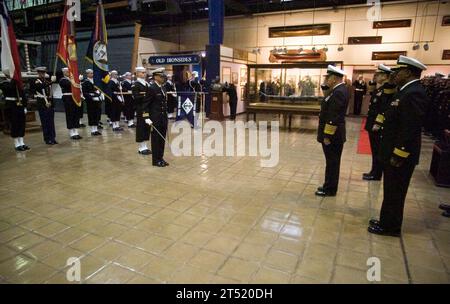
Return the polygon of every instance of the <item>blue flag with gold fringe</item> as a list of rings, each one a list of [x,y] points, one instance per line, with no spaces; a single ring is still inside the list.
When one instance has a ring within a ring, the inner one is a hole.
[[[110,80],[107,53],[107,34],[104,11],[101,0],[100,0],[97,5],[95,24],[85,58],[93,65],[93,74],[94,86],[99,90],[111,101],[112,94],[108,85]]]
[[[176,121],[180,121],[186,119],[188,120],[192,127],[193,125],[194,127],[195,118],[194,120],[194,115],[197,97],[197,93],[195,92],[181,92],[177,93],[177,110]]]

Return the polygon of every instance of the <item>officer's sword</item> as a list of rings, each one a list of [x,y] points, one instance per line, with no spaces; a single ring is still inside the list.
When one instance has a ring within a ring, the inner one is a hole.
[[[151,128],[154,129],[163,140],[170,145],[170,141],[169,143],[166,139],[160,132],[157,128],[153,126],[153,125],[152,123]]]

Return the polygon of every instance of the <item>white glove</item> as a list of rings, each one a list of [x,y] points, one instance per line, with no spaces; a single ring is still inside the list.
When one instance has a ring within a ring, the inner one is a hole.
[[[79,79],[81,82],[84,78],[83,75],[79,75]]]
[[[51,76],[50,80],[51,78],[51,82],[56,82],[57,79],[55,75],[54,75],[52,76]]]
[[[372,131],[376,132],[380,130],[380,126],[376,124],[374,124],[372,130]]]
[[[151,126],[152,125],[152,121],[151,120],[147,118],[146,120],[145,118],[145,123]]]
[[[26,116],[27,112],[27,109],[25,107],[24,109],[24,113]]]
[[[122,103],[124,102],[122,96],[118,96],[119,101]]]

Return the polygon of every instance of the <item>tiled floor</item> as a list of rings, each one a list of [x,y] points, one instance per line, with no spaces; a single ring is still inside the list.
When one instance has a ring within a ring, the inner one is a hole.
[[[316,119],[296,120],[293,132],[281,131],[280,136],[280,164],[274,168],[261,168],[258,157],[175,157],[166,153],[171,166],[163,169],[151,167],[150,158],[137,155],[133,129],[117,135],[108,130],[99,138],[92,138],[83,130],[84,139],[78,142],[69,141],[64,124],[64,116],[58,113],[57,120],[59,146],[49,147],[43,144],[40,133],[27,134],[26,141],[32,148],[30,152],[16,154],[12,150],[10,137],[0,135],[0,281],[6,283],[66,283],[67,258],[80,257],[81,283],[158,283],[162,282],[217,283],[368,283],[366,262],[369,257],[378,257],[381,261],[381,283],[450,283],[450,219],[442,217],[437,207],[439,202],[450,199],[450,189],[436,188],[428,174],[432,141],[424,139],[422,160],[414,175],[407,199],[403,239],[369,235],[366,231],[368,218],[377,215],[382,197],[381,182],[368,183],[361,180],[361,174],[369,169],[370,156],[356,154],[356,143],[361,121],[356,118],[348,118],[349,139],[344,148],[339,194],[335,197],[322,199],[314,196],[314,191],[323,179],[324,160],[320,145],[315,140]]]

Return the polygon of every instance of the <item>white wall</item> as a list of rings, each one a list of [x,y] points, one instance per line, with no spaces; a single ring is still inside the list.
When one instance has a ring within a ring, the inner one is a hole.
[[[294,48],[301,46],[304,48],[328,46],[327,59],[331,61],[344,61],[345,66],[375,65],[383,62],[371,60],[372,51],[407,51],[407,55],[417,58],[428,65],[450,65],[450,60],[441,60],[443,49],[450,49],[450,26],[442,27],[441,24],[443,15],[450,15],[450,2],[438,4],[438,1],[412,2],[405,3],[393,3],[383,4],[381,14],[381,20],[412,19],[412,25],[408,28],[380,29],[372,29],[372,22],[366,19],[367,7],[355,7],[341,8],[337,10],[327,9],[312,11],[302,11],[261,15],[250,17],[235,17],[225,18],[225,28],[224,45],[235,48],[251,50],[256,47],[261,48],[261,53],[257,57],[257,63],[269,63],[268,59],[270,51],[273,47],[284,46]],[[331,23],[331,34],[326,36],[277,38],[269,38],[268,31],[269,27],[275,26],[311,24],[314,23]],[[190,50],[202,48],[208,43],[208,25],[207,20],[199,20],[183,25],[180,29],[180,40],[183,45],[189,45]],[[382,44],[372,45],[346,45],[349,36],[371,36],[378,35],[383,36]],[[429,42],[430,50],[426,52],[422,49],[415,51],[411,49],[415,41]],[[450,72],[450,66],[436,66],[437,71]],[[337,51],[338,45],[344,43],[344,49],[341,53]],[[389,61],[385,64],[395,64],[395,61]]]
[[[167,52],[179,51],[184,50],[184,46],[175,43],[152,39],[148,38],[140,37],[139,40],[137,66],[142,66],[142,60],[145,59],[148,61],[148,58],[152,55]]]

